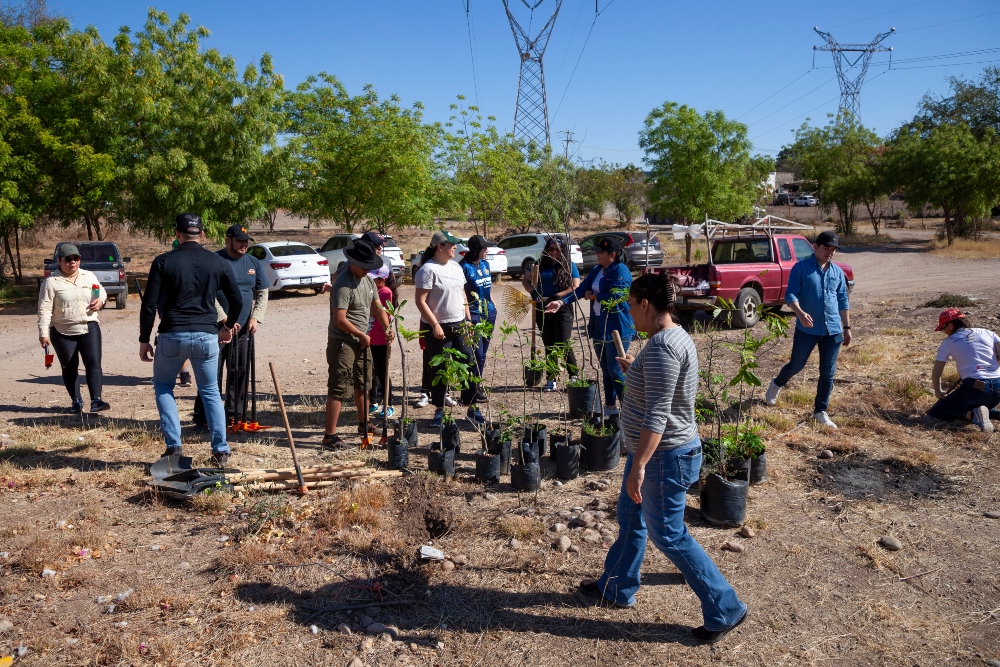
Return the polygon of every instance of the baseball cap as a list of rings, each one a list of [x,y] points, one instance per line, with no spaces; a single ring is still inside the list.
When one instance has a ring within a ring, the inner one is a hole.
[[[377,248],[384,245],[384,237],[376,232],[374,231],[367,231],[362,235],[361,239],[371,244],[372,246]]]
[[[939,324],[935,331],[942,331],[946,324],[947,324],[953,321],[966,317],[966,315],[960,312],[959,308],[948,308],[939,314]]]
[[[430,244],[433,248],[443,243],[450,243],[457,244],[461,242],[459,238],[454,236],[445,230],[439,230],[432,235]]]
[[[253,241],[253,238],[249,236],[248,230],[244,225],[238,224],[234,224],[229,227],[226,232],[226,238],[232,238],[238,241]]]
[[[816,243],[817,246],[826,246],[840,249],[839,248],[839,239],[837,234],[832,231],[825,231],[817,236]]]
[[[384,263],[383,266],[377,269],[369,271],[369,276],[373,279],[380,278],[384,280],[388,278],[390,271],[390,267]]]
[[[613,237],[603,237],[595,246],[595,250],[603,252],[615,252],[617,260],[622,257],[623,250],[621,245],[617,238]]]
[[[200,216],[192,213],[182,213],[175,218],[175,229],[183,234],[192,235],[197,235],[203,233],[203,224]]]
[[[74,256],[80,257],[80,252],[76,245],[69,243],[64,243],[59,246],[58,257],[62,259]]]

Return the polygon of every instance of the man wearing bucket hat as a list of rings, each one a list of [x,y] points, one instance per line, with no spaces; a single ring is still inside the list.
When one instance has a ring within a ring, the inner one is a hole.
[[[935,330],[944,333],[946,337],[939,347],[932,373],[932,387],[938,400],[928,411],[928,416],[943,421],[967,420],[972,422],[984,432],[995,431],[991,419],[1000,419],[1000,412],[994,409],[1000,402],[1000,336],[988,329],[971,327],[966,315],[956,308],[948,308],[939,315],[939,325]],[[950,393],[944,392],[941,386],[941,376],[949,359],[955,360],[961,383]]]
[[[813,418],[819,425],[832,429],[838,428],[826,412],[834,384],[837,358],[842,345],[849,346],[852,340],[846,277],[842,269],[831,260],[839,247],[839,238],[833,231],[824,231],[818,235],[813,255],[799,261],[793,266],[789,274],[785,303],[795,312],[797,319],[790,360],[770,383],[765,395],[765,404],[775,406],[780,391],[806,364],[814,348],[819,347],[819,372]]]
[[[353,395],[359,418],[359,434],[363,432],[369,402],[364,388],[371,383],[372,360],[368,333],[370,318],[374,317],[385,330],[387,345],[393,338],[388,317],[379,300],[377,287],[368,272],[382,268],[384,262],[371,244],[363,240],[357,240],[353,247],[345,250],[348,265],[332,283],[324,286],[324,290],[331,293],[330,309],[331,315],[328,331],[327,359],[329,367],[328,391],[325,431],[323,445],[330,448],[342,447],[343,441],[336,432],[343,399]]]

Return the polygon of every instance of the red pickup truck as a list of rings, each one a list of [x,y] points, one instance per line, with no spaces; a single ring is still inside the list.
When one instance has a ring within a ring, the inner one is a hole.
[[[709,263],[705,264],[658,268],[657,273],[667,272],[677,280],[680,289],[675,305],[677,323],[688,325],[698,310],[711,310],[717,307],[717,298],[721,297],[734,302],[732,326],[751,328],[759,321],[758,306],[779,307],[783,304],[790,270],[795,263],[813,254],[813,245],[801,235],[773,233],[769,234],[753,233],[748,235],[723,236],[711,242],[711,255]],[[835,262],[846,274],[849,292],[855,284],[852,266],[840,262]]]

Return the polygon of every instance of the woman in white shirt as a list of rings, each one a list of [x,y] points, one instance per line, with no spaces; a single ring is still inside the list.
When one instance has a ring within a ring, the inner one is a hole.
[[[59,269],[43,282],[39,297],[38,310],[39,339],[42,346],[52,345],[61,365],[64,384],[72,399],[72,412],[79,414],[84,410],[79,385],[79,363],[82,358],[86,371],[86,378],[91,400],[90,412],[107,411],[111,406],[101,399],[103,380],[101,365],[102,349],[101,330],[98,321],[98,313],[107,300],[107,293],[94,274],[80,268],[80,252],[74,244],[60,244],[58,253]]]
[[[966,316],[956,308],[950,308],[940,313],[938,331],[942,331],[946,337],[940,346],[932,372],[932,384],[938,402],[928,410],[928,416],[944,421],[964,420],[971,421],[984,432],[992,432],[994,428],[991,419],[1000,419],[1000,413],[995,409],[1000,402],[1000,336],[987,329],[971,327]],[[948,359],[954,359],[962,382],[951,392],[946,394],[941,387],[941,376]]]
[[[453,348],[462,353],[472,375],[477,375],[474,352],[470,344],[470,314],[465,291],[466,277],[460,265],[454,261],[455,247],[460,240],[446,231],[438,231],[433,234],[430,245],[423,253],[424,260],[415,277],[415,301],[423,322],[430,329],[424,336],[424,367],[445,348]],[[461,403],[470,406],[466,417],[476,425],[480,425],[485,421],[475,403],[477,386],[471,383],[461,393]],[[438,426],[442,425],[446,386],[442,381],[431,386],[431,401],[436,409],[431,425]],[[431,368],[431,378],[437,374],[438,368]]]

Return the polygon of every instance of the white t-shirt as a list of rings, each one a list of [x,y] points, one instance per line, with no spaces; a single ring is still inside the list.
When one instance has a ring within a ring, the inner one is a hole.
[[[942,342],[935,360],[943,362],[954,359],[961,379],[969,378],[983,380],[1000,378],[1000,364],[997,360],[995,347],[1000,341],[1000,336],[990,330],[979,328],[961,328]]]
[[[419,268],[415,277],[415,288],[430,290],[427,297],[427,305],[439,323],[446,324],[459,322],[465,319],[466,294],[465,289],[466,278],[464,272],[458,263],[449,261],[442,265],[433,260],[429,260]]]

